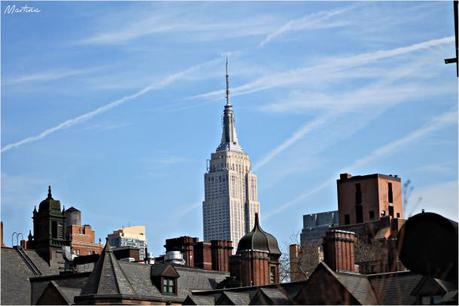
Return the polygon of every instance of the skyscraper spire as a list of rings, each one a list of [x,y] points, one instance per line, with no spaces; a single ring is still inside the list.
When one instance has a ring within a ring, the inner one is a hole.
[[[242,151],[242,149],[239,144],[236,132],[235,122],[233,110],[233,107],[230,101],[229,94],[230,93],[229,88],[228,62],[228,59],[226,56],[226,103],[224,111],[223,120],[223,127],[221,143],[217,149],[217,151],[227,150],[231,150]]]
[[[226,105],[231,105],[229,95],[229,82],[228,65],[228,56],[226,56]]]
[[[49,184],[48,189],[48,198],[52,198],[51,187]]]

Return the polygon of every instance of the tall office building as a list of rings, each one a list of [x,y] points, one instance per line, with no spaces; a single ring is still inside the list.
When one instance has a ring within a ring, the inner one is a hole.
[[[230,101],[229,92],[228,61],[226,64],[226,104],[224,109],[222,138],[216,152],[211,154],[211,158],[207,167],[207,172],[204,176],[205,184],[205,198],[203,206],[204,240],[232,240],[236,249],[241,237],[252,230],[255,223],[255,213],[259,213],[259,205],[257,193],[257,178],[251,171],[251,163],[249,157],[244,151],[239,143],[236,132],[235,121],[232,105]]]

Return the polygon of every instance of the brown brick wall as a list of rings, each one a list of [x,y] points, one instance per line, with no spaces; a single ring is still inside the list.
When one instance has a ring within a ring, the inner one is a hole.
[[[195,263],[195,267],[201,268],[207,270],[212,270],[212,259],[211,244],[207,242],[197,242],[194,248]]]
[[[231,241],[219,240],[211,240],[212,262],[212,269],[219,271],[229,271],[229,259],[232,253],[233,246]]]
[[[102,252],[103,246],[102,244],[95,243],[95,232],[90,225],[71,225],[67,227],[71,247],[73,251],[79,255],[84,255],[99,254]]]
[[[381,175],[378,174],[352,177],[350,174],[342,174],[337,182],[339,219],[340,225],[346,225],[346,215],[349,215],[349,224],[364,223],[378,220],[383,214],[389,215],[389,207],[393,206],[393,218],[403,218],[402,199],[402,190],[400,177]],[[356,206],[358,206],[356,199],[356,195],[357,185],[360,185],[361,195],[362,222],[357,222]],[[389,205],[389,182],[392,186],[392,205]],[[373,218],[369,218],[372,211]]]

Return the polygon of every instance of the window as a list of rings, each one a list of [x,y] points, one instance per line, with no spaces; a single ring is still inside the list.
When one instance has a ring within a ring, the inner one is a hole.
[[[392,204],[389,204],[389,214],[392,218],[394,215],[394,208]]]
[[[361,205],[356,205],[355,209],[356,213],[356,223],[362,223],[363,221],[363,209]]]
[[[356,204],[361,204],[362,202],[362,198],[361,187],[360,183],[358,183],[355,185],[356,189],[355,197],[356,201]]]
[[[369,219],[372,220],[373,220],[375,215],[374,216],[374,211],[369,211]]]
[[[51,232],[52,238],[57,238],[58,226],[56,221],[52,221],[51,228]]]
[[[347,214],[343,217],[345,217],[345,225],[350,224],[350,218],[349,214]]]
[[[276,273],[275,274],[276,268],[273,266],[271,266],[270,269],[270,280],[271,284],[274,284],[276,281],[275,275]]]
[[[175,283],[174,279],[170,278],[163,278],[163,293],[170,294],[174,294],[175,292]]]
[[[400,213],[395,214],[397,215],[397,218],[400,218]]]
[[[393,203],[393,194],[392,183],[388,183],[388,201],[389,203]]]

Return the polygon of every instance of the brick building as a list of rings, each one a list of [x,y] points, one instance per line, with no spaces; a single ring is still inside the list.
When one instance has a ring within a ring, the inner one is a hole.
[[[324,261],[317,264],[315,268],[307,280],[286,283],[221,289],[204,291],[195,289],[186,299],[183,304],[194,305],[238,305],[242,304],[249,305],[310,305],[401,305],[424,304],[452,304],[457,305],[457,276],[454,281],[443,278],[434,278],[430,275],[420,274],[410,271],[399,271],[370,274],[361,274],[355,271],[354,254],[355,235],[351,232],[332,229],[327,232],[323,241]],[[429,251],[429,246],[419,244],[419,248],[411,248],[407,251],[413,259],[418,252],[424,253]],[[457,241],[457,223],[451,223],[455,228],[448,226],[449,237]],[[451,252],[455,262],[457,262],[457,253]],[[448,249],[448,244],[442,242],[438,243]],[[423,262],[430,268],[433,262]]]
[[[376,174],[357,176],[353,176],[348,173],[342,173],[337,181],[339,224],[344,225],[364,223],[375,221],[385,216],[389,216],[392,218],[403,218],[402,194],[401,181],[399,177],[390,175]]]
[[[33,211],[33,235],[29,231],[27,247],[36,250],[39,255],[50,265],[58,265],[63,263],[63,254],[62,247],[71,245],[66,234],[64,210],[61,210],[61,204],[59,200],[55,200],[52,196],[51,187],[49,185],[47,198],[40,202],[38,210],[35,207]]]
[[[73,254],[78,256],[83,255],[100,254],[103,248],[103,246],[100,241],[97,244],[95,241],[95,232],[89,224],[81,225],[81,211],[73,207],[71,207],[64,211],[66,232],[67,238],[70,242],[70,244]]]
[[[337,181],[338,211],[325,212],[303,216],[303,229],[301,235],[301,242],[299,246],[294,245],[290,246],[290,274],[291,280],[299,280],[307,278],[318,263],[323,259],[322,240],[326,231],[331,227],[337,230],[349,231],[356,233],[356,241],[355,260],[361,273],[375,273],[404,270],[404,266],[398,258],[396,247],[397,234],[404,223],[403,214],[401,178],[391,175],[376,174],[353,176],[348,173],[342,173]]]
[[[232,285],[245,286],[262,285],[279,283],[279,260],[281,253],[276,238],[262,229],[259,223],[258,214],[255,214],[255,224],[252,231],[243,236],[239,242],[236,254],[230,257],[230,270]]]

